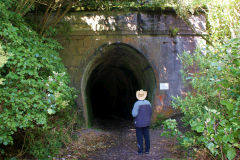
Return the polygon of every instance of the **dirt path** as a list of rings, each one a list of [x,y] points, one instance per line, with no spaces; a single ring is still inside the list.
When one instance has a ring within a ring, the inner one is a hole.
[[[92,160],[148,160],[171,159],[186,159],[184,155],[186,155],[184,151],[179,148],[175,139],[171,139],[167,138],[161,136],[162,129],[150,129],[150,134],[151,148],[149,154],[137,155],[137,148],[135,132],[134,126],[128,121],[123,121],[119,122],[111,121],[111,123],[102,123],[96,126],[96,128],[101,128],[101,130],[97,129],[86,129],[79,132],[78,135],[80,139],[77,144],[73,144],[74,148],[70,149],[75,151],[67,154],[64,159]],[[83,145],[84,141],[85,146],[81,147],[78,145]]]
[[[113,122],[115,125],[104,126],[104,130],[111,132],[114,142],[115,142],[111,147],[104,150],[100,150],[94,153],[90,156],[89,156],[88,160],[157,160],[166,158],[179,159],[184,158],[184,152],[178,148],[177,142],[173,139],[168,139],[164,137],[161,136],[162,129],[153,129],[155,130],[150,129],[150,133],[151,149],[149,154],[139,155],[136,154],[137,148],[135,132],[135,130],[132,124],[126,121],[121,121],[118,125],[118,126]]]

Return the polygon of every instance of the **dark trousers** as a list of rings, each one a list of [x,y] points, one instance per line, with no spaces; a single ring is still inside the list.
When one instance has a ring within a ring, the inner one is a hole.
[[[136,127],[136,133],[137,141],[138,149],[138,153],[143,153],[143,136],[145,140],[145,152],[149,152],[150,148],[150,139],[149,130],[149,126],[147,127]]]

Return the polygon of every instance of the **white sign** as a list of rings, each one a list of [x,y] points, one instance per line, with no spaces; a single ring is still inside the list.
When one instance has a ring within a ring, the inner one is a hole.
[[[160,83],[160,90],[169,90],[169,83]]]

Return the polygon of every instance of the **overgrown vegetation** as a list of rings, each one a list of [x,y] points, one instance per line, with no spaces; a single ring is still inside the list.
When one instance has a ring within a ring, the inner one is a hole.
[[[9,157],[21,157],[25,152],[37,158],[45,159],[50,158],[58,153],[58,151],[62,144],[61,141],[62,133],[60,129],[72,121],[71,111],[75,94],[75,90],[69,86],[69,79],[64,66],[60,59],[58,51],[62,48],[59,43],[50,38],[42,37],[29,27],[18,12],[14,11],[18,1],[5,0],[0,2],[0,53],[1,62],[0,75],[1,77],[0,92],[0,151],[2,156]]]
[[[153,121],[155,122],[151,124],[151,128],[154,129],[156,129],[162,127],[163,123],[167,118],[167,117],[161,114],[158,114],[155,121]]]
[[[136,10],[148,8],[152,10],[172,7],[180,17],[191,27],[193,31],[207,42],[205,49],[200,48],[192,55],[185,53],[180,57],[183,64],[183,79],[193,88],[193,92],[182,98],[176,97],[172,106],[181,110],[184,114],[183,120],[186,125],[191,127],[191,131],[183,134],[177,128],[176,120],[167,120],[164,124],[165,130],[170,128],[171,132],[165,132],[165,135],[177,136],[177,138],[184,147],[205,151],[215,159],[230,159],[239,158],[239,128],[240,84],[239,80],[240,74],[240,33],[240,0],[234,0],[187,0],[101,0],[87,0],[83,1],[73,0],[1,0],[0,5],[0,126],[0,158],[7,157],[17,157],[28,156],[40,159],[49,159],[58,154],[59,150],[66,140],[66,136],[75,123],[75,115],[72,109],[75,92],[73,88],[69,87],[69,78],[59,56],[58,51],[63,48],[54,40],[48,37],[53,32],[56,25],[68,11],[98,10],[131,9]],[[207,29],[206,34],[198,33],[188,19],[193,13],[197,15],[198,11],[204,12],[207,19]],[[31,25],[24,21],[23,16],[30,12],[44,15],[38,21]],[[176,36],[178,29],[172,29],[172,36]],[[159,117],[158,125],[162,124],[163,117]]]
[[[186,97],[174,97],[173,106],[181,110],[184,114],[183,121],[185,125],[192,127],[190,132],[183,134],[178,130],[176,120],[170,119],[164,122],[164,127],[166,131],[163,135],[168,136],[177,136],[177,138],[182,145],[187,148],[192,148],[196,151],[201,150],[207,152],[211,159],[239,159],[240,147],[239,143],[240,137],[240,123],[239,119],[240,115],[240,31],[240,2],[237,0],[226,0],[219,2],[215,0],[201,2],[205,7],[208,26],[206,38],[207,42],[206,49],[200,47],[193,55],[186,53],[180,56],[183,66],[183,80],[193,88],[192,92],[189,92]],[[191,5],[187,5],[187,7],[178,13],[181,17],[186,16],[190,16]],[[179,9],[186,7],[180,5]],[[198,1],[192,1],[192,3],[198,3]]]

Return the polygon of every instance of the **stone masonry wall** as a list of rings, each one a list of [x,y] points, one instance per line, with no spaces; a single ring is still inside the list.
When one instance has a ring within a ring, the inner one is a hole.
[[[63,44],[64,48],[61,56],[71,76],[71,81],[73,86],[80,91],[77,101],[79,107],[83,112],[86,117],[86,107],[83,102],[84,98],[82,94],[84,87],[82,83],[84,79],[85,70],[88,64],[94,59],[97,50],[104,44],[110,44],[118,42],[128,44],[136,49],[145,56],[151,65],[154,71],[157,85],[155,90],[155,94],[153,102],[154,110],[154,118],[159,113],[160,113],[166,116],[171,116],[177,112],[170,105],[172,95],[173,96],[182,95],[187,91],[182,82],[180,73],[181,65],[178,56],[184,51],[191,53],[193,52],[199,42],[202,41],[200,37],[196,36],[186,24],[172,12],[167,12],[165,13],[156,11],[154,12],[117,12],[113,13],[109,12],[92,12],[72,13],[64,17],[64,23],[68,22],[72,29],[67,38],[64,34],[58,36],[58,40]],[[205,28],[205,19],[203,15],[200,15],[191,17],[191,21],[196,29],[200,32],[204,32]],[[169,90],[160,90],[160,83],[169,83]],[[59,27],[64,26],[60,24]],[[176,35],[175,31],[178,31]]]

